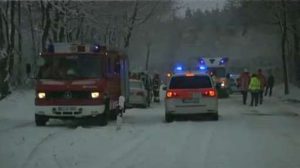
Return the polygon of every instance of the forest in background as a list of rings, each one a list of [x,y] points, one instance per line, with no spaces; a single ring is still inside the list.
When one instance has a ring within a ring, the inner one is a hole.
[[[26,64],[31,64],[35,73],[37,69],[37,63],[38,53],[44,51],[50,39],[54,42],[68,42],[99,43],[108,47],[121,48],[129,54],[131,70],[143,70],[151,72],[156,71],[162,73],[168,71],[174,63],[179,62],[192,63],[202,56],[207,57],[225,56],[229,58],[232,72],[237,73],[244,68],[249,68],[252,72],[259,68],[274,72],[278,82],[285,82],[285,92],[288,93],[288,82],[300,85],[300,59],[299,46],[300,2],[288,0],[273,1],[227,0],[225,7],[209,10],[191,9],[187,8],[184,16],[179,16],[177,11],[185,6],[176,1],[115,1],[111,2],[105,1],[50,1],[42,1],[0,1],[0,98],[5,97],[11,89],[24,86],[28,77],[25,70]]]

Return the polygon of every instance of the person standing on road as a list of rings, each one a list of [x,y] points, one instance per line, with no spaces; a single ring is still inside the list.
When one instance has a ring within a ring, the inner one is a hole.
[[[247,69],[244,69],[244,70],[243,74],[242,72],[239,78],[239,83],[238,83],[243,99],[242,97],[243,103],[245,106],[247,102],[248,93],[248,89],[250,81],[250,75]]]
[[[271,71],[268,77],[267,82],[267,83],[265,91],[265,96],[267,96],[268,92],[269,89],[269,95],[271,98],[272,94],[272,90],[274,85],[274,77]]]
[[[259,95],[261,88],[261,83],[257,75],[255,74],[253,74],[250,80],[249,89],[251,93],[251,104],[250,104],[252,107],[254,102],[255,104],[253,105],[257,106],[258,104]]]
[[[258,73],[257,76],[259,80],[261,85],[259,86],[261,87],[259,91],[259,96],[258,94],[259,98],[259,103],[262,104],[263,102],[263,95],[264,89],[266,85],[266,79],[264,75],[263,74],[261,69],[258,69]]]
[[[153,85],[153,90],[154,98],[154,102],[160,102],[159,94],[161,82],[160,77],[158,73],[156,73],[155,75],[154,73],[153,83],[152,81]]]

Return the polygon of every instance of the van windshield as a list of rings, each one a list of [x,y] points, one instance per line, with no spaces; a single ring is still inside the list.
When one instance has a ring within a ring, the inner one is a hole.
[[[224,67],[209,67],[208,70],[209,73],[213,73],[215,76],[220,77],[225,77],[226,75],[226,71]]]
[[[143,88],[143,84],[142,81],[130,81],[130,88],[135,88],[142,89]]]

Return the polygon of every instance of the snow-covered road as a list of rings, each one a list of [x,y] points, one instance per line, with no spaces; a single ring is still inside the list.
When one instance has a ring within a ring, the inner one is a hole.
[[[131,109],[126,112],[121,129],[117,130],[116,123],[111,123],[106,127],[91,126],[87,127],[72,123],[52,122],[51,126],[43,127],[35,127],[33,120],[33,91],[24,91],[15,93],[0,103],[0,168],[101,168],[181,168],[185,167],[204,168],[300,168],[300,118],[296,107],[290,104],[286,104],[274,98],[267,98],[264,105],[254,110],[250,107],[241,105],[239,95],[235,95],[228,99],[219,100],[219,112],[221,116],[220,121],[201,121],[197,122],[187,121],[179,121],[168,124],[163,122],[164,112],[163,104],[154,104],[150,109]]]

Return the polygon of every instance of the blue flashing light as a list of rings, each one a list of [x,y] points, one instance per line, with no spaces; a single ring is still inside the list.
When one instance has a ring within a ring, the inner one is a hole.
[[[177,66],[176,69],[178,71],[182,71],[183,70],[182,66]]]
[[[221,65],[226,64],[224,63],[228,62],[228,59],[229,58],[225,57],[221,59],[219,63]]]
[[[206,67],[201,65],[199,68],[201,69],[199,70],[206,70],[208,68]]]
[[[221,65],[225,64],[226,62],[226,58],[222,58],[219,63]]]
[[[203,59],[200,59],[200,64],[204,65],[205,63]]]
[[[94,52],[100,52],[101,48],[102,47],[98,44],[94,44],[96,45],[93,45],[92,50]]]

